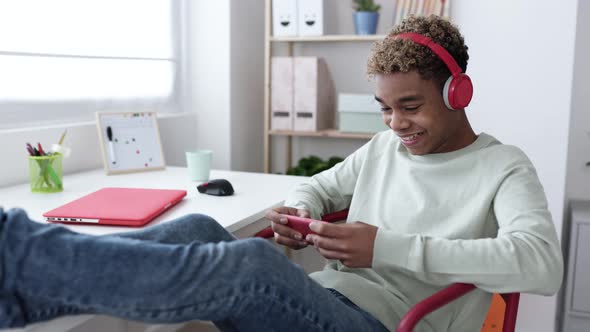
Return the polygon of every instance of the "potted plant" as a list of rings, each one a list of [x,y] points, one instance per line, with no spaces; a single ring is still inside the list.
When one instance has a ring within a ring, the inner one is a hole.
[[[353,5],[355,12],[353,16],[356,34],[364,35],[371,34],[376,34],[377,26],[379,15],[380,5],[375,4],[374,0],[354,0]]]
[[[342,158],[338,157],[332,157],[326,161],[316,156],[310,156],[305,158],[300,159],[297,166],[288,168],[286,174],[288,175],[307,176],[311,176],[321,172],[328,169],[332,167],[343,160]]]

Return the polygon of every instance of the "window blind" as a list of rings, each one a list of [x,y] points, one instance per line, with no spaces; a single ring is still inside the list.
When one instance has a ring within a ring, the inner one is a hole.
[[[0,4],[0,118],[0,127],[10,127],[23,122],[52,122],[68,120],[90,119],[97,110],[145,109],[167,111],[174,109],[179,58],[180,26],[179,11],[175,9],[174,0],[2,0]]]

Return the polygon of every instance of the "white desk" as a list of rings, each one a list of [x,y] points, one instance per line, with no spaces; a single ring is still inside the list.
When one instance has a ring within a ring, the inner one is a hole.
[[[211,178],[224,178],[231,182],[235,191],[234,195],[221,197],[201,194],[196,190],[197,183],[189,181],[186,168],[168,167],[163,171],[158,171],[108,176],[101,170],[64,175],[64,191],[60,193],[46,194],[31,193],[28,184],[0,188],[0,205],[7,209],[14,207],[24,208],[28,213],[30,218],[39,221],[43,221],[42,213],[103,187],[154,188],[165,189],[187,189],[187,196],[179,203],[162,214],[147,226],[163,222],[191,213],[202,213],[210,216],[239,237],[249,236],[268,225],[262,221],[266,210],[281,205],[286,194],[298,184],[305,182],[308,178],[268,174],[225,171],[211,171]],[[61,318],[46,323],[36,324],[28,327],[23,331],[64,331],[74,327],[93,317],[86,315]],[[83,233],[98,235],[135,230],[135,228],[106,226],[66,225],[72,230]]]

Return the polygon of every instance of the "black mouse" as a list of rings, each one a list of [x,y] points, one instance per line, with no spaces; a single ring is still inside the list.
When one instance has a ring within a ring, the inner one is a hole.
[[[231,195],[235,192],[230,182],[224,179],[215,179],[201,184],[196,187],[200,193],[210,194],[208,195],[225,196]]]

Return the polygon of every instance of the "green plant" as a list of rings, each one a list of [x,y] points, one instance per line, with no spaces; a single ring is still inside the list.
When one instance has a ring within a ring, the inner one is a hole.
[[[353,6],[355,10],[355,11],[368,12],[377,12],[379,11],[381,7],[379,4],[375,4],[374,0],[354,0]]]
[[[305,158],[300,159],[297,166],[293,167],[289,167],[286,173],[288,175],[307,176],[311,176],[333,167],[336,164],[342,161],[343,159],[339,157],[332,157],[327,161],[325,161],[320,158],[316,156],[310,156]]]

